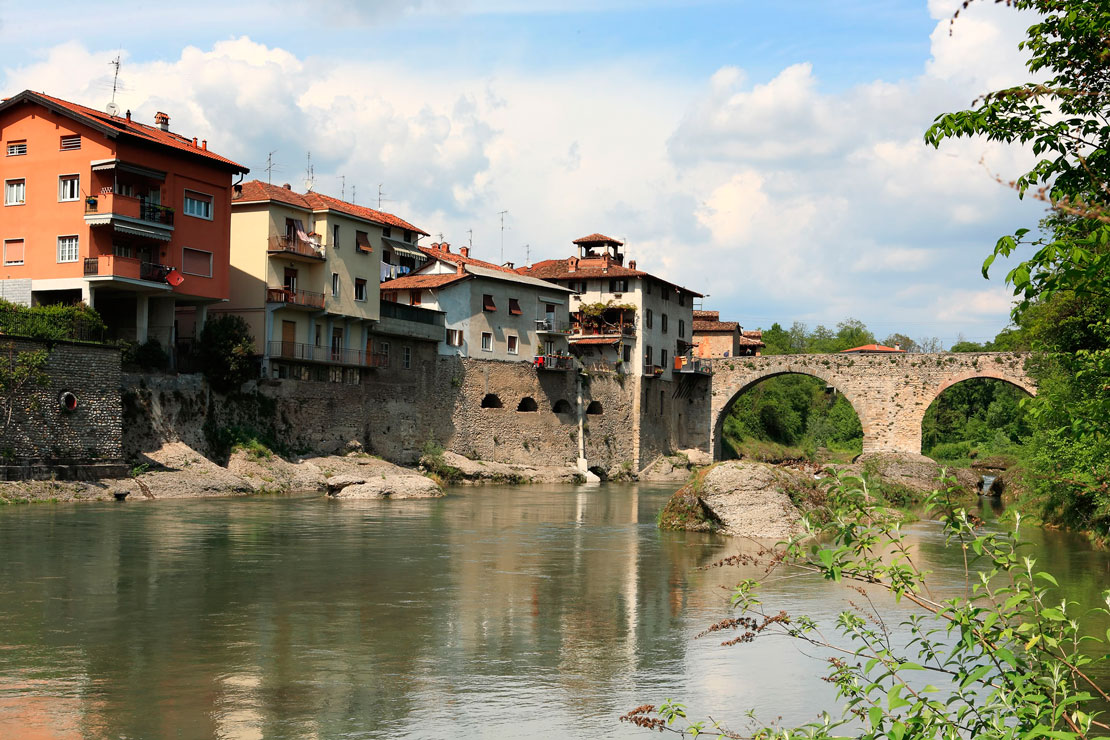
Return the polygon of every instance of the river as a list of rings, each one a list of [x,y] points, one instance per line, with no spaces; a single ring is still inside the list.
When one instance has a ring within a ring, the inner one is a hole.
[[[694,715],[709,713],[743,727],[743,710],[759,707],[765,720],[805,721],[833,701],[831,687],[818,679],[822,664],[780,639],[723,649],[717,639],[693,640],[695,633],[726,614],[727,587],[740,578],[736,570],[696,568],[736,551],[740,543],[711,535],[659,532],[654,516],[674,487],[643,484],[588,487],[497,487],[456,489],[443,499],[405,502],[337,501],[301,496],[106,504],[8,506],[0,510],[0,738],[369,738],[650,737],[645,731],[617,723],[618,715],[641,703],[681,697]],[[1071,596],[1089,601],[1110,583],[1110,556],[1065,533],[1032,531],[1041,563],[1055,572]],[[767,606],[828,617],[846,606],[850,593],[812,577],[777,582],[766,593]],[[960,560],[926,522],[908,529],[928,565],[955,586]]]

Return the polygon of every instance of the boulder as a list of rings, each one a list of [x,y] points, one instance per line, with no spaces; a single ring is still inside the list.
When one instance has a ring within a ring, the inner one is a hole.
[[[868,472],[878,476],[884,483],[899,485],[921,494],[930,492],[938,488],[941,465],[927,456],[905,453],[868,453],[858,457],[851,466],[840,468],[854,475]],[[956,476],[958,485],[969,493],[977,491],[982,478],[978,473],[967,469],[949,469],[948,474]]]
[[[338,474],[330,477],[326,479],[326,487],[328,495],[335,495],[350,486],[364,484],[368,481],[365,476],[346,474]]]
[[[337,499],[391,499],[395,500],[410,499],[433,498],[442,496],[443,492],[435,482],[422,475],[390,476],[347,484],[331,495]],[[329,480],[329,494],[331,491],[331,480]]]
[[[322,491],[325,487],[325,478],[323,473],[316,465],[302,460],[288,461],[276,455],[261,457],[244,450],[237,450],[229,457],[228,470],[244,479],[258,492]]]

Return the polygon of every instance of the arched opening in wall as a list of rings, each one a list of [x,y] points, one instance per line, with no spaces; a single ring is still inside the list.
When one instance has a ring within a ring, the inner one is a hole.
[[[534,412],[538,411],[538,406],[536,401],[531,397],[523,397],[519,403],[516,410],[519,412]]]
[[[986,470],[1004,469],[1019,456],[1031,430],[1020,401],[1029,395],[1027,391],[1005,380],[983,377],[962,380],[941,391],[926,410],[922,422],[922,454],[949,466],[982,468]]]
[[[722,459],[747,459],[773,462],[803,458],[837,462],[848,462],[862,451],[863,430],[859,416],[849,400],[823,379],[804,374],[786,373],[764,378],[740,390],[723,412],[718,422],[718,431]]]
[[[599,415],[603,413],[603,409],[602,405],[599,401],[595,400],[591,401],[586,410],[586,414],[591,415]]]
[[[570,414],[573,410],[568,401],[564,399],[558,399],[552,407],[552,411],[557,414]]]
[[[502,408],[503,406],[501,399],[495,394],[490,393],[484,396],[481,402],[481,408]]]

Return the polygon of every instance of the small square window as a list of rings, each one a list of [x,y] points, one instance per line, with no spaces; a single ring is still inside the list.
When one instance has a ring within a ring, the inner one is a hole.
[[[61,236],[57,238],[57,261],[60,263],[77,262],[79,258],[79,240],[77,235]]]
[[[79,188],[80,179],[78,175],[64,175],[59,177],[59,187],[58,200],[61,202],[75,201],[79,199],[80,195],[80,186]]]
[[[13,265],[24,265],[24,258],[25,244],[23,239],[10,239],[4,241],[4,250],[3,255],[4,265],[8,266]]]
[[[367,291],[366,289],[367,283],[366,279],[356,278],[354,284],[354,299],[357,301],[366,301],[367,297]]]
[[[369,240],[368,233],[364,231],[356,231],[356,251],[363,253],[369,253],[373,251]]]
[[[23,179],[5,180],[5,194],[4,205],[23,205],[26,201],[26,181]]]
[[[496,306],[494,301],[494,297],[490,294],[483,294],[483,311],[490,312],[496,311]]]
[[[7,148],[7,156],[15,156],[26,155],[28,150],[26,140],[21,140],[19,141],[13,141],[8,143]]]
[[[389,227],[383,227],[382,230],[382,236],[385,238],[391,238],[391,228]]]
[[[60,137],[60,151],[72,151],[81,149],[81,135],[68,135]]]
[[[493,342],[492,333],[484,332],[482,334],[481,343],[483,351],[492,351],[493,346]]]
[[[418,289],[410,290],[410,305],[417,306],[421,305],[421,301],[422,291]]]
[[[203,219],[212,220],[213,216],[213,201],[211,196],[191,191],[186,191],[184,197],[184,214]]]
[[[212,252],[184,247],[182,254],[182,272],[188,274],[203,277],[212,277],[213,271],[213,257]]]
[[[463,343],[463,334],[461,330],[455,329],[447,329],[447,345],[452,346],[461,347]]]
[[[512,315],[522,315],[522,311],[518,299],[514,298],[509,298],[509,313]]]
[[[510,354],[518,354],[518,336],[507,336],[507,349]]]

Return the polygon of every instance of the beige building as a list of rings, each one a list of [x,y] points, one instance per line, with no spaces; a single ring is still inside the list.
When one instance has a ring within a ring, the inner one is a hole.
[[[380,317],[380,280],[396,270],[412,269],[423,256],[416,244],[423,231],[393,215],[360,206],[314,192],[296,193],[288,185],[276,186],[255,180],[236,186],[232,201],[230,301],[211,313],[226,312],[241,315],[250,326],[265,377],[307,376],[305,363],[357,368],[378,365],[389,360],[375,346],[374,333]]]
[[[738,322],[721,321],[717,311],[699,311],[693,311],[694,356],[701,358],[717,358],[760,355],[764,344],[761,339],[762,331],[744,331]]]
[[[545,281],[521,275],[511,269],[472,258],[467,247],[453,253],[448,243],[421,248],[428,260],[424,266],[411,274],[383,283],[381,287],[385,306],[390,302],[435,309],[445,313],[446,339],[440,345],[440,354],[493,360],[533,362],[547,369],[570,369],[568,346],[570,290]]]

